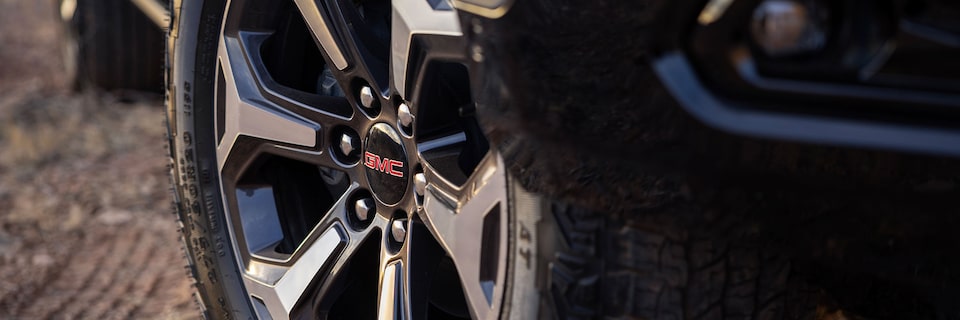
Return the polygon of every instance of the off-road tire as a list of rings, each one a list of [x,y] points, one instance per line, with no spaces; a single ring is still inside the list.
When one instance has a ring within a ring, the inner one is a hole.
[[[838,148],[732,135],[706,126],[685,113],[659,82],[649,63],[657,23],[676,23],[677,17],[662,13],[664,7],[685,2],[647,1],[610,1],[599,3],[571,1],[515,1],[503,17],[492,19],[462,13],[463,24],[470,28],[469,43],[482,59],[476,62],[479,119],[521,184],[530,189],[604,212],[604,219],[683,242],[687,263],[715,254],[695,249],[709,243],[733,255],[774,259],[773,270],[787,264],[791,280],[768,282],[747,295],[764,296],[764,290],[791,292],[782,303],[791,305],[787,318],[799,318],[825,310],[844,310],[848,317],[854,314],[880,319],[956,317],[955,300],[960,283],[946,271],[960,265],[952,252],[958,250],[953,230],[960,224],[955,216],[960,164],[956,160],[850,148]],[[726,282],[719,277],[708,278],[693,276],[684,279],[686,290],[694,293]],[[754,274],[754,268],[726,264],[732,274]],[[644,282],[667,274],[658,271],[634,276]],[[686,310],[680,305],[666,303],[660,310]],[[746,313],[726,307],[724,315]],[[867,287],[870,293],[850,289]],[[637,317],[658,317],[635,312]]]

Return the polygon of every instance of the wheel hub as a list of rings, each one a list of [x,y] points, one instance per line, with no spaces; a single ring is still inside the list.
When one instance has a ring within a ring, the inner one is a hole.
[[[364,144],[364,151],[362,161],[366,168],[365,174],[370,184],[371,190],[377,199],[388,205],[396,204],[402,199],[408,189],[409,173],[409,163],[407,159],[407,155],[399,134],[394,128],[385,123],[377,123],[371,127]]]

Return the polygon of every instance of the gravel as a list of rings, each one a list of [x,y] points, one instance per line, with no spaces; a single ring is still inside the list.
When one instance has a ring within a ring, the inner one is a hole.
[[[90,92],[77,95],[65,89],[67,80],[60,78],[57,18],[51,1],[0,0],[0,87],[0,262],[0,318],[169,319],[189,319],[198,317],[183,259],[174,216],[170,212],[162,122],[162,102],[158,97],[145,94],[124,94],[122,99],[115,94]]]

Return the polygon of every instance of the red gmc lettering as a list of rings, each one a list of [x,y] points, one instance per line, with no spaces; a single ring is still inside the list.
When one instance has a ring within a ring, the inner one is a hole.
[[[378,155],[368,152],[364,152],[364,164],[366,167],[398,177],[403,177],[403,172],[399,171],[403,166],[403,162],[380,157]]]

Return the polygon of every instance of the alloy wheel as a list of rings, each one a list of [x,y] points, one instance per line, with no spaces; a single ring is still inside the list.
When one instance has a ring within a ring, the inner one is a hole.
[[[474,118],[465,50],[456,13],[445,1],[332,0],[328,1],[299,0],[281,4],[274,1],[228,1],[218,45],[214,116],[217,168],[231,241],[252,306],[260,318],[373,318],[382,319],[463,318],[487,319],[498,317],[505,285],[507,240],[507,183],[503,162],[489,147]]]

